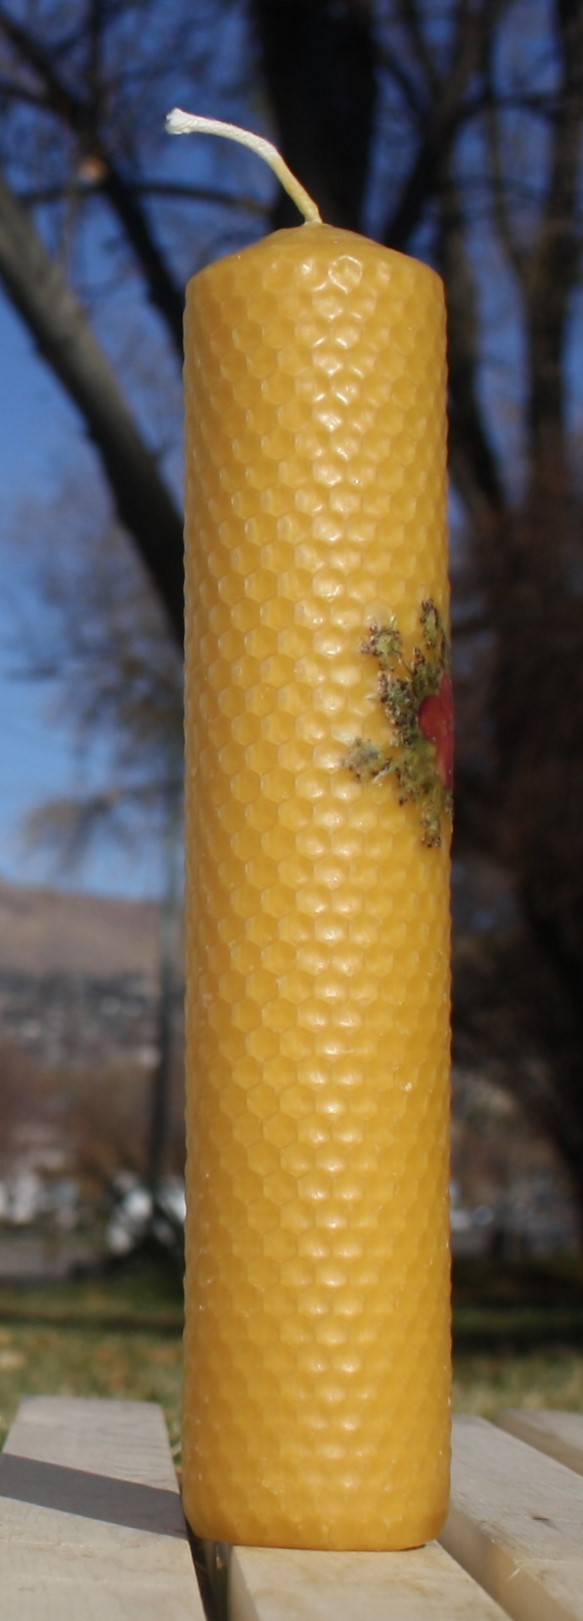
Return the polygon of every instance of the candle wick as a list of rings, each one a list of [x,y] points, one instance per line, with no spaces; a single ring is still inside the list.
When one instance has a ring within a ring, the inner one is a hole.
[[[276,147],[265,138],[231,123],[188,113],[179,108],[175,108],[166,116],[165,127],[168,134],[206,133],[226,137],[247,147],[266,161],[307,223],[323,223],[317,205],[288,166]]]

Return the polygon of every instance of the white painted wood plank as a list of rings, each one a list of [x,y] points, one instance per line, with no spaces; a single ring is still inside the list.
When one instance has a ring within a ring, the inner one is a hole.
[[[162,1413],[154,1403],[41,1397],[23,1401],[0,1460],[0,1614],[3,1621],[204,1621]]]
[[[496,1425],[556,1459],[578,1473],[583,1475],[583,1413],[573,1413],[561,1410],[523,1410],[505,1409],[495,1415]]]
[[[451,1512],[440,1540],[445,1548],[493,1595],[514,1621],[583,1621],[583,1480],[561,1464],[483,1420],[462,1416],[454,1421],[454,1437]]]
[[[233,1548],[227,1578],[228,1621],[390,1621],[470,1621],[504,1621],[503,1612],[435,1542],[424,1549],[403,1553],[320,1553],[312,1551]]]

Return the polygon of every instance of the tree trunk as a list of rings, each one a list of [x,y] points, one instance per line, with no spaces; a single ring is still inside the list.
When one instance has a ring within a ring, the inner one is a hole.
[[[368,175],[376,96],[375,57],[370,0],[340,6],[326,0],[254,0],[254,13],[258,29],[265,80],[286,159],[320,207],[325,222],[356,230],[362,229],[362,209]],[[275,205],[274,226],[297,223],[297,212],[282,192]]]

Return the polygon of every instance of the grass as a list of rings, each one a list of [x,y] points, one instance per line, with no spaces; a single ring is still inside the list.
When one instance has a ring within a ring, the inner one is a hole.
[[[3,1288],[0,1322],[0,1446],[22,1396],[39,1394],[114,1397],[160,1402],[165,1410],[174,1456],[179,1453],[180,1437],[182,1299],[178,1280],[172,1269],[147,1261],[134,1270],[130,1268],[57,1286]]]
[[[137,1266],[59,1286],[3,1288],[0,1324],[0,1441],[8,1428],[23,1394],[109,1396],[158,1401],[165,1410],[174,1456],[180,1456],[180,1418],[182,1301],[178,1279],[174,1271],[149,1260]],[[492,1416],[501,1406],[564,1407],[583,1411],[583,1262],[562,1260],[547,1264],[517,1264],[513,1266],[473,1261],[455,1269],[455,1403],[457,1410]]]
[[[458,1410],[490,1417],[502,1406],[566,1408],[583,1412],[583,1259],[563,1257],[543,1262],[532,1261],[501,1264],[490,1260],[457,1264],[454,1275],[455,1405]]]

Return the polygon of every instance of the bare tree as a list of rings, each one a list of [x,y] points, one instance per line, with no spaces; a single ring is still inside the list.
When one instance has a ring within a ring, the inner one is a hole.
[[[374,232],[386,245],[428,256],[444,273],[448,294],[451,396],[451,466],[455,497],[454,568],[459,728],[456,853],[463,872],[479,857],[504,872],[504,904],[467,949],[461,935],[456,974],[459,1056],[495,1070],[558,1146],[580,1200],[583,1196],[583,832],[583,626],[579,602],[582,574],[583,512],[574,452],[569,359],[581,293],[583,65],[583,11],[577,0],[527,6],[523,0],[451,0],[438,8],[407,0],[373,8],[355,3],[335,9],[335,25],[354,52],[357,102],[362,92],[362,58],[355,45],[363,28],[374,41],[376,106],[371,152],[384,183],[385,199],[377,200]],[[258,1],[256,12],[263,31],[265,70],[291,165],[301,169],[306,147],[326,151],[317,136],[321,109],[301,99],[302,65],[294,41],[299,10],[305,47],[316,35],[313,7],[288,3],[273,10]],[[354,198],[342,221],[358,229],[363,213]],[[325,118],[335,91],[322,95]],[[358,132],[372,133],[365,115]]]
[[[152,0],[128,0],[127,6],[35,0],[15,22],[15,9],[0,2],[0,93],[4,98],[4,150],[8,192],[0,235],[0,277],[78,405],[100,454],[116,508],[138,546],[176,628],[179,620],[179,518],[165,471],[164,428],[154,413],[132,405],[132,370],[114,354],[113,379],[93,350],[100,324],[99,299],[88,316],[78,245],[106,223],[131,290],[155,314],[157,338],[174,365],[180,345],[180,291],[186,272],[235,240],[240,247],[268,223],[260,214],[273,202],[272,222],[280,223],[285,210],[247,159],[189,152],[189,160],[165,157],[142,108],[149,95],[161,114],[176,101],[278,130],[288,159],[333,219],[432,261],[444,271],[449,303],[454,562],[459,716],[457,855],[462,868],[486,859],[504,873],[511,909],[480,936],[480,949],[460,969],[459,1035],[488,1063],[484,1008],[508,1007],[495,1038],[510,1086],[519,1083],[528,1106],[552,1133],[583,1197],[582,837],[583,750],[581,494],[573,452],[577,385],[570,357],[581,311],[581,126],[583,103],[583,14],[579,0],[403,0],[295,0],[172,6],[162,19]],[[19,277],[9,250],[25,221],[28,261],[41,266],[51,293],[38,314],[26,268]],[[71,329],[71,351],[86,362],[87,395],[62,367]],[[75,288],[70,328],[58,317]],[[49,159],[39,159],[43,132],[55,142]],[[123,27],[132,34],[132,51],[122,48]],[[257,212],[241,209],[242,194]]]
[[[0,4],[0,102],[4,116],[4,178],[0,173],[0,281],[29,329],[40,352],[75,405],[99,457],[113,506],[151,573],[176,636],[182,636],[182,525],[179,504],[164,472],[164,441],[169,425],[154,412],[154,422],[143,424],[143,390],[135,407],[130,404],[131,376],[118,356],[117,367],[98,333],[99,308],[90,313],[81,269],[83,244],[95,262],[112,256],[143,316],[139,339],[152,343],[152,328],[144,325],[147,310],[155,311],[161,333],[179,363],[182,351],[182,281],[172,261],[177,207],[194,201],[227,209],[232,200],[220,187],[183,185],[170,181],[154,155],[162,140],[162,116],[185,82],[195,86],[207,72],[214,31],[208,0],[177,8],[163,20],[154,0],[129,0],[124,7],[104,0],[44,0],[17,9]],[[244,68],[233,55],[230,76],[216,92],[223,95]],[[104,222],[115,234],[104,251],[102,237]]]
[[[182,795],[182,661],[159,598],[139,557],[128,549],[123,533],[108,517],[106,501],[90,477],[81,487],[72,476],[53,500],[27,502],[19,511],[19,541],[28,558],[35,585],[34,612],[23,610],[15,628],[13,658],[16,673],[46,687],[48,707],[70,730],[81,769],[79,790],[41,803],[26,819],[24,831],[32,845],[40,845],[70,868],[102,830],[122,843],[164,838],[169,816],[175,824]],[[85,778],[82,764],[97,743],[101,755],[100,778]]]

